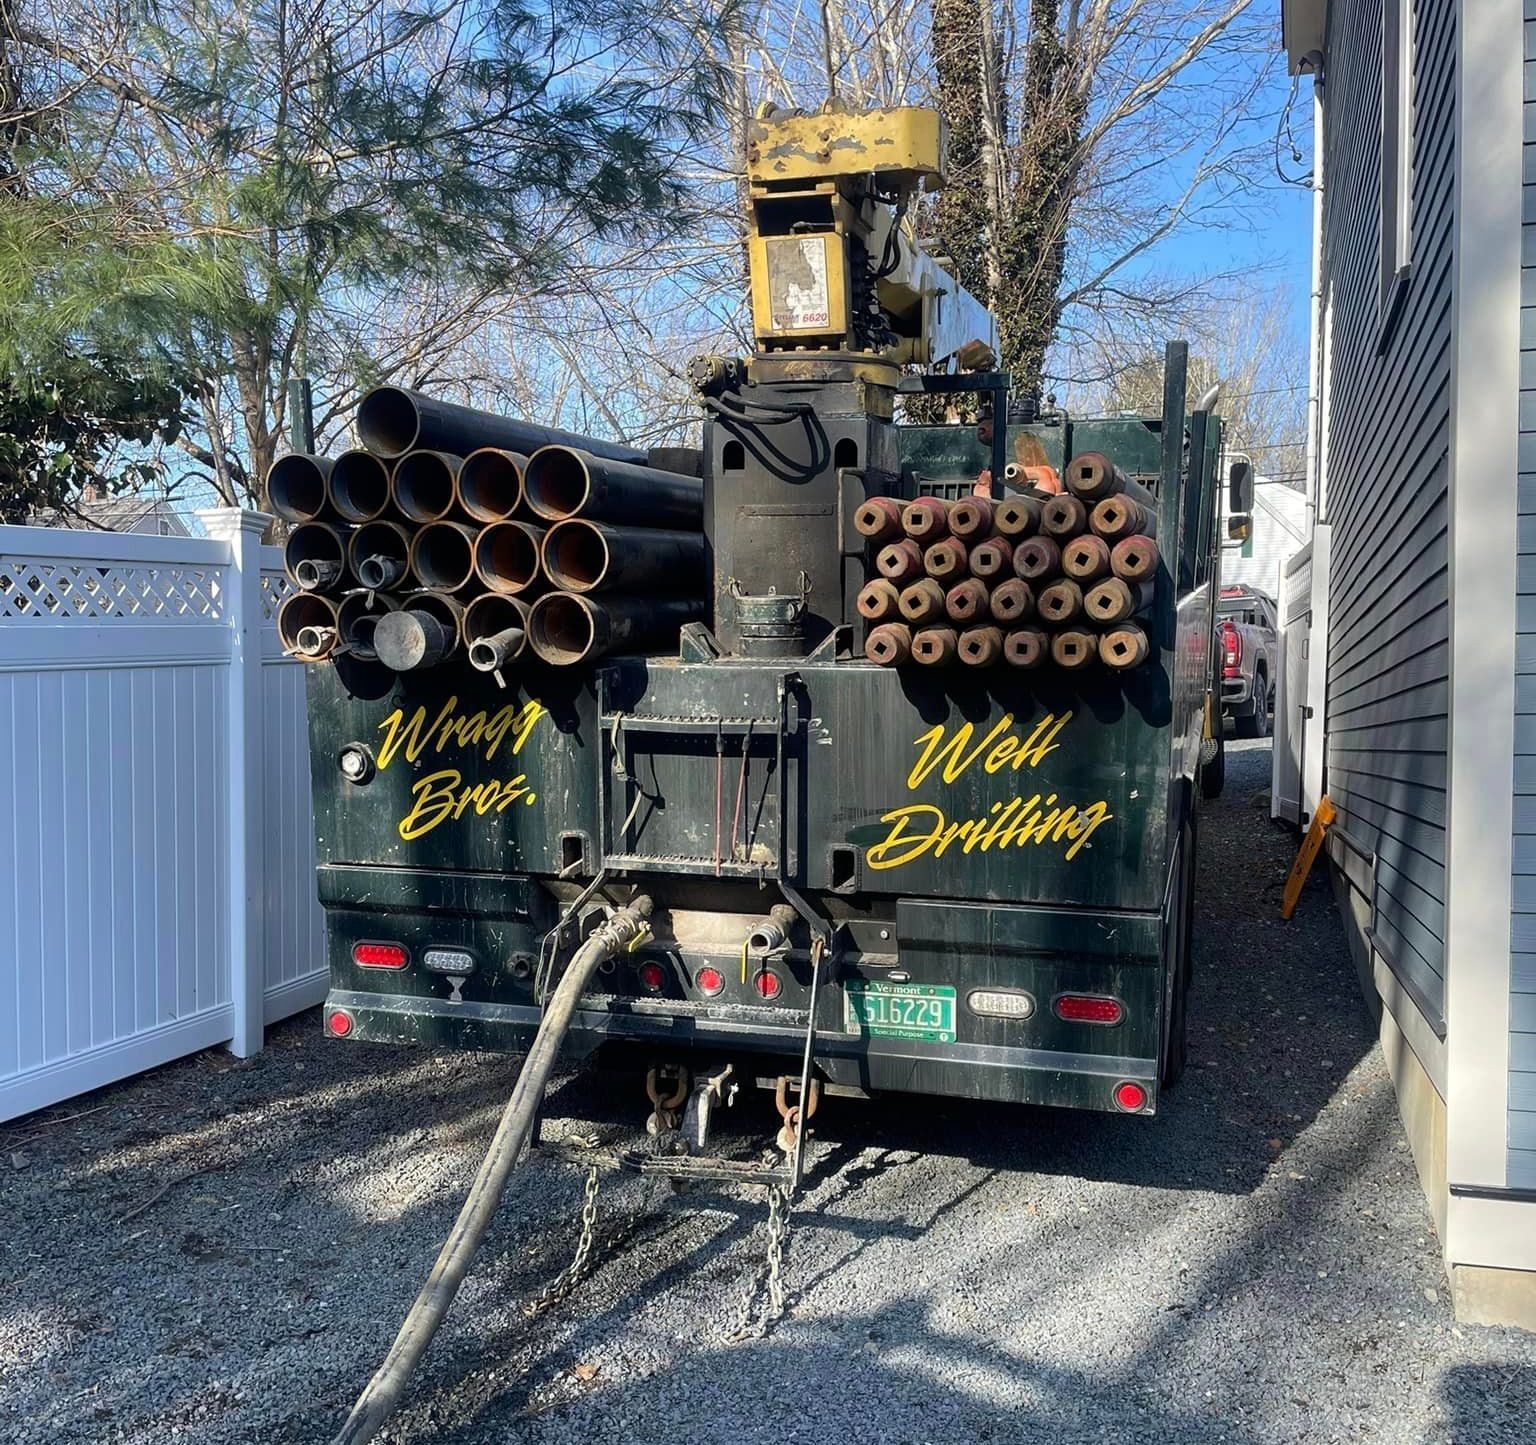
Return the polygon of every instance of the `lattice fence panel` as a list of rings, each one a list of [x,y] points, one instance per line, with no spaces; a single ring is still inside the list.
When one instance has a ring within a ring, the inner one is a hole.
[[[0,619],[43,622],[73,621],[94,622],[119,618],[194,623],[222,621],[226,615],[225,588],[221,568],[171,565],[102,564],[0,557]]]
[[[295,590],[292,581],[282,572],[264,572],[261,576],[261,598],[263,618],[270,621],[275,618],[284,600]]]

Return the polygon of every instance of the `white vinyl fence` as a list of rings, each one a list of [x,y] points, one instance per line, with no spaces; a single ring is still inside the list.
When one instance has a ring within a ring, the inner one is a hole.
[[[320,1001],[326,988],[323,918],[316,900],[302,666],[281,655],[273,617],[286,588],[279,550],[259,545],[265,516],[223,509],[204,513],[207,540],[0,526],[0,1121],[221,1042],[243,1056],[261,1048],[263,1025]]]

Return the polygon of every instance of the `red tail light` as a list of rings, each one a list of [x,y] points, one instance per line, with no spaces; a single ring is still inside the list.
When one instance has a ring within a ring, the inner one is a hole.
[[[1233,623],[1227,620],[1221,624],[1221,641],[1223,656],[1223,677],[1239,676],[1243,652],[1243,643],[1241,635]]]
[[[713,996],[718,994],[723,990],[725,981],[721,972],[713,967],[706,966],[700,968],[695,975],[695,985],[705,996]]]
[[[1123,1019],[1123,1008],[1118,999],[1107,996],[1066,994],[1060,996],[1054,1001],[1053,1008],[1057,1016],[1064,1021],[1108,1025],[1118,1024]]]
[[[353,1020],[350,1014],[340,1009],[329,1012],[326,1023],[329,1032],[334,1036],[340,1038],[348,1036],[353,1028]]]
[[[778,975],[770,970],[762,969],[753,978],[754,986],[760,997],[766,1001],[770,1001],[778,997],[782,990],[782,983]]]
[[[365,968],[397,970],[404,968],[408,961],[408,952],[403,946],[393,943],[371,942],[359,942],[353,946],[352,955],[354,963]]]
[[[1113,1093],[1114,1100],[1118,1108],[1125,1112],[1132,1113],[1141,1111],[1146,1106],[1148,1099],[1147,1090],[1140,1084],[1133,1081],[1123,1081],[1116,1086]]]
[[[641,965],[637,972],[638,978],[642,987],[651,992],[659,992],[665,983],[666,975],[660,964],[650,961]]]

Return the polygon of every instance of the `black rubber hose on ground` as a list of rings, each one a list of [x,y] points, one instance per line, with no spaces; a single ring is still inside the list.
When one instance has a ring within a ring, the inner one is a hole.
[[[558,1053],[581,996],[599,965],[644,934],[653,903],[643,894],[607,919],[576,952],[554,991],[489,1148],[453,1228],[386,1357],[359,1398],[333,1445],[362,1445],[374,1436],[396,1409],[405,1386],[448,1311],[497,1208],[509,1176],[523,1152]]]

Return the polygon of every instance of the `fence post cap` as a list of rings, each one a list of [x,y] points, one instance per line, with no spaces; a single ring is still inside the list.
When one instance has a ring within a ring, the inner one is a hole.
[[[251,533],[261,536],[275,520],[274,516],[265,512],[228,507],[198,509],[195,514],[203,524],[209,536],[219,540],[230,540],[242,533]]]

